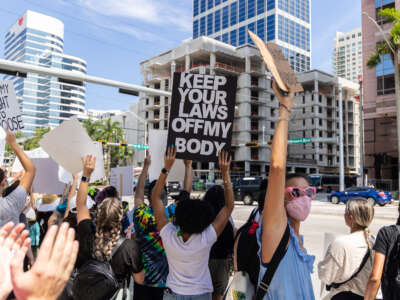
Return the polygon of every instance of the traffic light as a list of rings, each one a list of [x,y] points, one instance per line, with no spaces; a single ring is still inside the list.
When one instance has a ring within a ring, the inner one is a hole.
[[[107,141],[105,140],[98,140],[98,142],[102,143],[103,146],[107,145]]]
[[[251,148],[257,148],[259,147],[258,142],[254,141],[255,142],[249,142],[245,144],[246,147]]]
[[[128,143],[126,142],[121,142],[120,145],[120,147],[127,147],[128,145]]]

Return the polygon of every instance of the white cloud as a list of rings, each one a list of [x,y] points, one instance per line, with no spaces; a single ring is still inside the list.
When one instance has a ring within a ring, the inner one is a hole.
[[[191,32],[192,21],[191,12],[187,5],[187,0],[175,0],[171,1],[161,0],[100,0],[76,0],[80,5],[105,16],[118,17],[122,17],[130,19],[135,19],[147,23],[161,26],[166,25],[171,25],[175,26],[180,30],[186,32]]]

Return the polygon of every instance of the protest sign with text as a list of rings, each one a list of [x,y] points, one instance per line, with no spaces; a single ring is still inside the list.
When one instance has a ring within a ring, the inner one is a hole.
[[[111,168],[110,181],[110,185],[115,187],[117,190],[119,194],[119,196],[132,196],[133,194],[133,166],[129,166],[125,167]]]
[[[7,126],[9,130],[15,133],[16,132],[24,129],[24,126],[21,113],[14,88],[13,82],[10,80],[6,80],[4,81],[0,81],[0,125],[3,129]]]
[[[229,151],[231,150],[232,133],[233,126],[237,80],[235,77],[185,73],[175,73],[174,76],[171,107],[169,122],[168,141],[167,145],[175,145],[177,152],[177,158],[198,161],[217,161],[217,155],[219,151],[223,149]]]

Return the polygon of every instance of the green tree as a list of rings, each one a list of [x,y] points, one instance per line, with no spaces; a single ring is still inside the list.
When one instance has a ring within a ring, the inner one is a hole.
[[[98,120],[96,121],[89,117],[88,119],[84,120],[82,124],[83,126],[86,130],[91,139],[96,141],[100,139],[100,137],[101,133],[100,133],[102,126],[102,122]]]
[[[399,60],[398,56],[400,47],[400,12],[393,8],[388,8],[378,12],[379,16],[385,19],[386,22],[391,23],[392,27],[388,35],[386,35],[382,29],[375,20],[370,17],[365,13],[364,13],[378,28],[382,34],[384,40],[376,44],[376,51],[369,58],[367,62],[367,67],[372,68],[376,67],[381,61],[381,57],[384,55],[389,54],[392,60],[395,72],[394,76],[395,80],[395,93],[397,112],[397,125],[398,157],[398,171],[399,189],[400,187],[400,77]]]
[[[29,137],[28,139],[24,141],[23,146],[26,151],[32,150],[40,147],[39,142],[43,137],[43,135],[49,132],[50,130],[50,128],[35,128],[33,136]]]

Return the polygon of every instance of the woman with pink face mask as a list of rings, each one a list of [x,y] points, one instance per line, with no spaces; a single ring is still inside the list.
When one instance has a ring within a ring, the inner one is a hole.
[[[262,223],[257,231],[257,235],[260,246],[259,254],[261,263],[256,299],[281,300],[315,300],[314,296],[311,278],[315,257],[308,254],[304,246],[302,237],[300,233],[300,224],[307,218],[310,213],[312,199],[315,195],[316,191],[314,187],[310,187],[306,175],[292,174],[286,176],[286,164],[288,137],[288,129],[292,105],[294,98],[294,94],[291,90],[287,97],[280,94],[274,81],[273,86],[275,94],[280,103],[279,116],[272,144],[270,170],[263,214]]]

